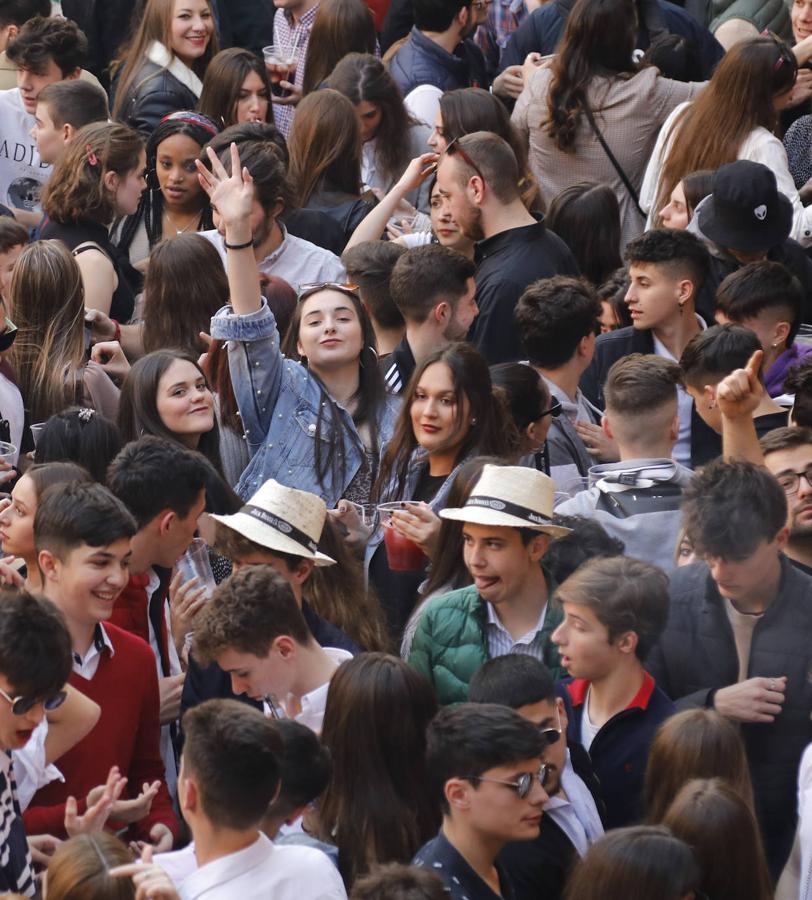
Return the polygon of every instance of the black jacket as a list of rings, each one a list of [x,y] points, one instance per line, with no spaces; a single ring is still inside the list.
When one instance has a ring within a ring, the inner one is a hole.
[[[753,782],[757,814],[773,876],[779,874],[792,844],[795,829],[797,774],[802,752],[812,738],[812,682],[812,580],[783,558],[779,594],[754,627],[747,677],[788,676],[783,710],[771,724],[741,724],[741,729]],[[711,691],[737,683],[739,664],[732,628],[722,599],[705,563],[698,563],[678,569],[671,575],[669,620],[664,633],[645,663],[661,688],[683,709],[711,705]]]
[[[181,699],[181,714],[206,700],[215,698],[236,699],[261,710],[263,704],[253,700],[245,694],[235,695],[231,688],[231,678],[215,662],[205,667],[195,661],[194,656],[189,654],[189,663]],[[343,649],[356,655],[361,649],[342,631],[315,613],[309,605],[303,601],[302,612],[313,637],[321,646]]]
[[[390,74],[405,97],[419,85],[428,84],[433,85],[443,91],[473,87],[487,88],[489,82],[484,57],[480,49],[469,38],[460,42],[453,53],[449,53],[413,26],[407,41],[397,51],[389,63]]]
[[[687,12],[679,6],[664,0],[655,0],[650,11],[644,8],[650,5],[647,0],[637,5],[643,8],[637,42],[637,47],[645,50],[649,45],[655,22],[668,33],[684,36],[694,44],[697,50],[704,78],[708,79],[725,52],[718,41]],[[545,55],[554,53],[575,0],[555,0],[541,6],[525,19],[509,40],[502,54],[500,70],[512,65],[521,65],[529,52],[538,52]]]
[[[568,246],[555,234],[547,229],[541,216],[534,224],[510,229],[478,243],[476,247],[476,296],[479,312],[469,332],[469,339],[490,364],[519,361],[523,356],[518,329],[514,320],[514,309],[520,296],[531,282],[558,274],[577,276],[579,272],[577,264]]]
[[[550,815],[544,814],[541,819],[539,838],[529,841],[513,842],[506,845],[498,857],[500,863],[510,875],[514,888],[516,900],[561,900],[570,871],[579,858],[576,850],[565,833]],[[576,774],[583,780],[593,797],[599,813],[603,819],[604,810],[600,795],[600,787],[593,770],[589,755],[579,743],[568,742],[572,767]]]
[[[603,389],[609,370],[616,361],[632,353],[654,354],[654,344],[653,333],[648,330],[637,330],[630,326],[600,335],[596,341],[594,357],[590,367],[584,372],[580,384],[581,389],[590,402],[601,409],[605,408]],[[694,407],[692,411],[691,428],[691,467],[696,468],[713,459],[721,454],[721,439],[701,418]]]
[[[199,102],[195,94],[166,69],[146,58],[135,74],[123,98],[119,119],[147,137],[151,134],[164,116],[180,110],[194,110]]]

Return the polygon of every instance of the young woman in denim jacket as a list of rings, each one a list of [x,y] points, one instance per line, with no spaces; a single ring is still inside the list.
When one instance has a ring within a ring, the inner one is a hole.
[[[235,489],[247,500],[268,478],[321,496],[331,509],[342,497],[367,503],[376,476],[381,449],[392,435],[399,400],[386,394],[374,351],[374,333],[356,292],[340,285],[305,286],[289,330],[288,357],[282,353],[274,315],[260,295],[256,265],[252,255],[252,221],[259,213],[249,172],[241,168],[237,148],[231,144],[231,177],[215,155],[209,151],[212,173],[198,163],[201,181],[225,227],[231,306],[222,308],[211,320],[211,337],[229,342],[227,348],[231,378],[251,458]]]
[[[436,546],[440,523],[437,513],[445,507],[447,496],[459,468],[473,456],[488,455],[506,459],[515,447],[515,430],[501,401],[493,395],[490,374],[486,361],[469,343],[458,342],[434,352],[418,366],[407,387],[393,437],[383,458],[377,492],[381,502],[404,501],[404,509],[393,513],[393,526],[397,532],[420,546],[430,559],[440,549]],[[368,540],[365,556],[373,582],[389,621],[390,631],[398,640],[414,603],[419,585],[425,579],[425,567],[413,572],[390,572],[383,542],[383,529],[379,527]]]

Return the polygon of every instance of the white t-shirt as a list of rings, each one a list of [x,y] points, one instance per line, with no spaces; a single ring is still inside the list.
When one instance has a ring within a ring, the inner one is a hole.
[[[582,713],[581,732],[581,743],[586,750],[589,751],[592,743],[600,728],[592,723],[589,717],[589,709],[590,689],[588,689],[584,702]]]
[[[26,112],[19,90],[15,88],[11,90],[0,91],[0,172],[0,202],[10,207],[32,211],[39,210],[41,192],[51,173],[51,166],[41,163],[35,142],[30,134],[34,124],[34,117]]]

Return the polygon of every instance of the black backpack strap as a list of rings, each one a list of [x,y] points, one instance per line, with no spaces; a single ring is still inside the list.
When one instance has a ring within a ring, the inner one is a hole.
[[[639,204],[638,195],[625,172],[615,157],[605,140],[595,121],[592,111],[586,98],[584,98],[583,110],[591,127],[602,147],[608,159],[621,179],[639,214],[646,220],[647,214],[643,211]]]

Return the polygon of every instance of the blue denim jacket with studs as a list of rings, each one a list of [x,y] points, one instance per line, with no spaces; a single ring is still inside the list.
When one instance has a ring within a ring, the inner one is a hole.
[[[326,409],[320,432],[322,441],[333,443],[338,428],[344,429],[344,479],[337,478],[329,464],[321,486],[316,471],[315,446],[319,406],[322,402],[322,386],[305,366],[281,354],[275,317],[264,299],[259,310],[245,315],[235,314],[230,306],[222,307],[211,320],[211,337],[227,342],[229,371],[251,459],[235,489],[244,500],[250,498],[266,480],[272,478],[285,485],[321,496],[329,508],[334,508],[362,464],[363,444],[350,414],[337,404],[340,420],[331,422],[331,413]],[[379,447],[381,451],[392,436],[400,399],[388,393],[378,416]],[[330,447],[324,447],[323,459],[330,459]]]

